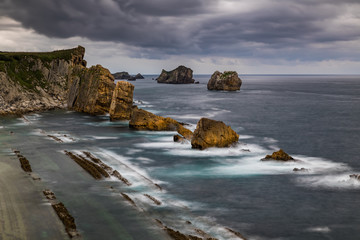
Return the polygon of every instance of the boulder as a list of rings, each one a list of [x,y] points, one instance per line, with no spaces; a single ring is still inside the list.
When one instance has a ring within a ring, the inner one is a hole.
[[[171,71],[166,71],[163,69],[161,74],[160,75],[157,79],[158,84],[159,83],[178,84],[187,84],[194,83],[195,81],[193,78],[193,72],[191,69],[184,66],[179,66],[179,67]]]
[[[135,78],[138,79],[144,79],[144,78],[139,72],[136,76],[135,74]]]
[[[201,118],[198,123],[191,142],[192,148],[194,148],[202,150],[211,147],[228,147],[237,142],[240,136],[233,130],[229,126],[225,125],[222,121],[217,121],[205,118]]]
[[[128,79],[132,76],[127,72],[122,71],[124,72],[120,72],[114,73],[112,74],[115,79]]]
[[[183,137],[177,134],[178,135],[174,135],[173,138],[174,142],[185,143],[186,141],[187,140]]]
[[[261,161],[269,161],[273,160],[278,161],[293,161],[294,159],[289,155],[281,149],[279,151],[275,152],[274,151],[272,155],[266,155],[266,157]]]
[[[112,99],[109,112],[110,114],[110,119],[113,120],[130,120],[132,112],[133,101],[133,97],[134,85],[128,82],[124,81],[119,81],[116,85],[115,89],[113,93]]]
[[[240,89],[242,82],[238,75],[236,71],[226,71],[223,73],[217,71],[213,73],[213,74],[208,82],[207,86],[208,90],[216,90],[233,91],[240,90]]]

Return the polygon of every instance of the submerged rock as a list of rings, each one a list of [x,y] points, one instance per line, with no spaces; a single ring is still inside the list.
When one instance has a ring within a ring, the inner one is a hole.
[[[236,71],[226,71],[223,73],[217,71],[213,73],[213,74],[208,82],[207,86],[208,90],[218,90],[233,91],[240,90],[240,89],[242,82],[238,75]]]
[[[112,99],[109,112],[110,114],[110,119],[113,120],[130,120],[132,112],[133,101],[133,97],[134,85],[128,82],[124,81],[119,81],[116,85],[115,89],[113,93]]]
[[[193,78],[193,72],[191,69],[184,66],[179,66],[179,67],[171,71],[166,71],[163,69],[161,74],[160,75],[157,79],[158,84],[159,83],[178,84],[187,84],[194,83],[195,81]]]
[[[289,155],[281,149],[279,151],[275,152],[274,151],[272,155],[265,155],[267,156],[263,159],[261,160],[264,161],[274,160],[277,161],[293,161],[294,159]]]
[[[308,172],[309,170],[310,169],[302,168],[294,168],[293,171],[296,172]]]
[[[194,148],[202,150],[211,147],[228,147],[237,142],[240,136],[233,130],[229,126],[225,125],[222,121],[217,121],[205,118],[201,118],[197,125],[195,132],[194,130],[194,135],[191,141],[192,148]]]

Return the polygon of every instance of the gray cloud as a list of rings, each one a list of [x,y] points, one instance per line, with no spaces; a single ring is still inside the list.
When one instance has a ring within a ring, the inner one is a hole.
[[[359,47],[360,39],[360,5],[358,0],[345,0],[340,3],[336,0],[263,0],[256,5],[254,1],[248,0],[239,1],[231,0],[224,1],[218,0],[65,0],[58,1],[43,0],[0,0],[1,15],[10,17],[21,22],[24,27],[33,29],[39,33],[52,37],[65,38],[75,36],[86,37],[92,40],[119,42],[142,49],[143,53],[133,53],[137,56],[159,57],[164,54],[173,55],[179,54],[196,55],[215,55],[237,57],[271,58],[276,56],[286,59],[315,60],[334,58],[360,59],[359,54],[354,53],[353,48]],[[342,51],[336,48],[344,42],[349,42],[348,48]]]

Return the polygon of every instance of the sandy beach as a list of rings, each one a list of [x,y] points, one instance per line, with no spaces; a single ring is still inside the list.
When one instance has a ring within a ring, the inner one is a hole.
[[[27,239],[69,239],[60,220],[58,218],[51,206],[42,194],[43,187],[41,181],[35,180],[21,169],[18,160],[9,147],[4,142],[4,137],[9,134],[0,131],[0,240]]]

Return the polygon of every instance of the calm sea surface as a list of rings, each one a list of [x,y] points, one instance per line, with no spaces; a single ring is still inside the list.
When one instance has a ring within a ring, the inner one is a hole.
[[[349,174],[360,172],[360,76],[264,75],[242,75],[243,84],[239,92],[224,92],[208,91],[206,85],[210,76],[202,75],[194,77],[201,84],[187,85],[158,84],[149,76],[131,83],[135,84],[134,100],[140,108],[187,123],[193,131],[199,118],[206,117],[223,121],[240,134],[239,146],[227,149],[192,150],[190,144],[173,143],[172,138],[175,132],[157,132],[135,131],[128,128],[127,122],[110,122],[107,116],[94,116],[68,111],[54,111],[28,115],[24,118],[0,118],[1,151],[7,151],[9,147],[18,149],[30,160],[33,170],[41,176],[43,184],[54,191],[58,198],[63,201],[75,218],[84,239],[169,239],[153,219],[158,219],[168,226],[192,235],[200,234],[194,229],[199,229],[219,239],[237,239],[227,228],[240,232],[249,239],[357,239],[360,234],[360,181],[350,180]],[[64,150],[75,151],[89,151],[119,172],[134,184],[129,187],[116,180],[96,181],[64,154]],[[261,158],[280,148],[296,158],[302,161],[290,163],[260,162]],[[120,196],[124,192],[136,202],[137,208],[133,207]],[[158,207],[143,194],[149,194],[163,203]],[[63,139],[65,143],[59,143],[46,136],[53,135]],[[293,172],[294,167],[310,169],[308,172],[300,173]],[[154,184],[162,185],[163,191],[156,188]]]

